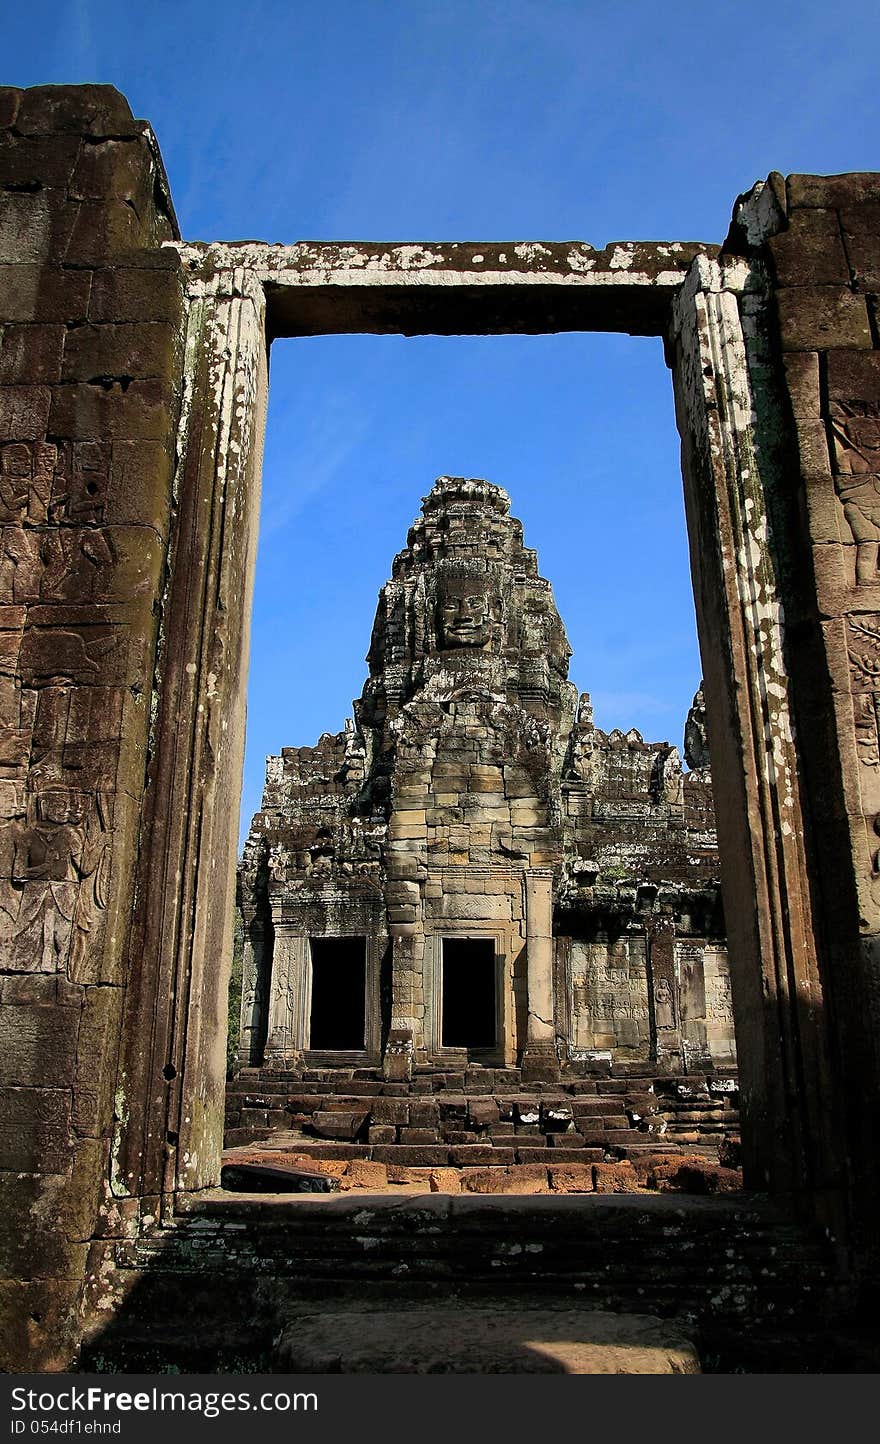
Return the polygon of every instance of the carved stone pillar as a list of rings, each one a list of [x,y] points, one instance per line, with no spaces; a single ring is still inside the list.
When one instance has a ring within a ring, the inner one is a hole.
[[[681,1056],[681,1035],[680,1002],[676,985],[674,953],[675,939],[673,919],[665,916],[652,919],[649,931],[649,947],[651,994],[652,1040],[655,1059],[660,1063],[670,1063]]]
[[[522,1062],[523,1078],[553,1080],[559,1075],[554,1008],[553,987],[552,870],[528,870],[524,879],[527,941],[527,1037]]]
[[[174,1193],[216,1185],[220,1171],[225,1085],[225,1023],[233,936],[238,814],[242,773],[250,605],[256,556],[262,448],[267,392],[265,305],[262,285],[241,270],[217,270],[206,253],[202,272],[188,271],[184,402],[176,448],[176,514],[171,567],[162,609],[162,638],[154,700],[153,745],[134,892],[138,900],[130,949],[130,982],[126,992],[122,1070],[126,1079],[126,1104],[118,1106],[118,1177],[114,1185],[120,1195],[162,1196],[168,1207]]]
[[[791,646],[791,565],[783,545],[792,520],[784,514],[785,484],[772,425],[780,426],[771,408],[773,360],[766,347],[766,300],[761,273],[739,258],[696,261],[675,303],[671,346],[695,597],[712,752],[714,794],[736,1014],[745,1172],[749,1186],[820,1197],[833,1191],[838,1177],[839,1128],[832,1118],[826,1013],[817,955],[823,927],[815,912],[806,844],[812,812],[802,744],[792,719]]]
[[[240,1066],[258,1066],[261,1061],[261,1041],[266,1020],[265,927],[261,920],[253,919],[245,922],[244,927],[239,1047],[238,1054]]]
[[[268,1001],[268,1027],[265,1054],[266,1066],[280,1068],[296,1067],[301,1061],[301,1054],[308,1041],[308,1019],[310,1008],[310,970],[308,964],[308,942],[306,938],[293,935],[276,921],[275,926],[275,941]]]

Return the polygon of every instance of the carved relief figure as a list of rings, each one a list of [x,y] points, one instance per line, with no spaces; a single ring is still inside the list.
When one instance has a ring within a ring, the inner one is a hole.
[[[29,826],[24,821],[12,823],[11,881],[4,883],[0,900],[0,941],[6,942],[12,966],[30,970],[36,960],[39,971],[54,972],[70,964],[71,976],[75,978],[84,958],[88,937],[98,913],[106,906],[110,840],[106,799],[99,794],[96,802],[90,794],[56,788],[43,790],[36,798],[36,818]]]
[[[836,488],[844,509],[844,514],[857,547],[856,554],[856,582],[860,584],[875,582],[878,578],[878,556],[880,552],[880,479],[872,475],[836,477]]]
[[[0,450],[0,521],[33,525],[40,525],[47,522],[57,459],[57,448],[49,443],[11,443]]]
[[[853,698],[855,732],[859,759],[863,765],[873,768],[880,766],[880,617],[859,619],[849,618],[847,622],[848,650]]]
[[[838,495],[843,505],[845,517],[857,546],[856,579],[857,585],[878,581],[878,556],[880,552],[880,428],[880,417],[876,404],[862,401],[835,401],[831,409],[831,430],[837,473],[835,483]]]
[[[656,983],[654,993],[656,1030],[672,1030],[676,1027],[674,995],[669,979],[661,976]]]

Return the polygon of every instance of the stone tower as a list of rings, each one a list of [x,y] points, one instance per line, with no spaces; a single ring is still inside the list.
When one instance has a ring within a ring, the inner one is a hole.
[[[568,680],[569,646],[551,591],[501,488],[486,481],[443,476],[434,484],[380,595],[368,656],[369,676],[344,732],[269,759],[262,811],[254,818],[239,875],[247,942],[242,1023],[243,1061],[284,1068],[383,1061],[387,1076],[408,1077],[413,1064],[519,1066],[524,1077],[551,1079],[591,1054],[679,1059],[712,1055],[703,963],[708,942],[714,973],[726,977],[708,772],[683,779],[678,751],[667,743],[646,744],[636,732],[605,734],[593,727],[591,707]],[[728,1009],[715,1037],[726,1062],[733,1054]],[[697,1028],[683,1029],[685,1002]]]

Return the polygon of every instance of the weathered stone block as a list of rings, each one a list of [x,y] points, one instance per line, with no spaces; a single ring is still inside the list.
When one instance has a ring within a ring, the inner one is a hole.
[[[182,280],[179,271],[132,266],[101,269],[94,271],[88,303],[88,320],[95,323],[158,322],[178,323],[182,314]]]
[[[68,240],[63,252],[64,264],[70,266],[105,266],[118,256],[134,253],[151,239],[144,231],[133,209],[123,200],[110,199],[102,201],[81,201],[76,204]]]
[[[108,139],[91,143],[82,147],[72,176],[69,192],[71,198],[81,200],[99,200],[109,197],[129,203],[139,217],[148,214],[154,178],[150,154],[142,138],[128,140]]]
[[[420,1128],[436,1129],[439,1125],[441,1113],[438,1102],[433,1099],[414,1099],[409,1106],[409,1122],[413,1127]]]
[[[875,291],[880,289],[880,202],[846,209],[839,215],[849,261],[857,283],[861,288]]]
[[[242,1128],[266,1128],[268,1124],[267,1114],[268,1110],[264,1108],[250,1107],[243,1107],[240,1112],[240,1121]]]
[[[21,1088],[3,1088],[0,1093],[0,1170],[46,1174],[64,1174],[71,1164],[72,1144],[70,1133],[70,1093],[59,1089]]]
[[[33,87],[21,91],[15,123],[17,130],[24,135],[64,133],[93,136],[140,136],[141,132],[123,95],[110,85],[88,84],[74,87],[50,85]]]
[[[398,1126],[405,1126],[409,1124],[410,1118],[410,1104],[403,1099],[380,1097],[372,1103],[370,1113],[372,1123],[379,1124],[392,1124]]]
[[[134,380],[123,387],[120,383],[87,385],[70,383],[53,388],[50,418],[52,433],[78,440],[169,441],[174,402],[171,392],[158,378]]]
[[[114,1054],[122,1012],[122,989],[111,987],[89,987],[84,990],[83,1008],[77,1040],[76,1067],[73,1101],[77,1130],[80,1134],[95,1136],[107,1127],[110,1119],[116,1079],[114,1065]]]
[[[0,1083],[18,1084],[24,1079],[33,1087],[71,1087],[75,1080],[75,1052],[80,1015],[78,1007],[10,1005],[0,1005]]]
[[[405,1145],[434,1145],[440,1142],[438,1128],[409,1126],[400,1129],[400,1144]]]
[[[4,186],[24,191],[50,189],[61,191],[58,202],[62,202],[79,153],[80,145],[77,136],[25,137],[3,134],[0,138],[0,178]]]
[[[584,1118],[590,1119],[603,1116],[609,1110],[609,1104],[607,1098],[591,1097],[580,1096],[573,1099],[571,1103],[572,1115],[576,1122]]]
[[[29,1373],[37,1367],[53,1373],[68,1369],[80,1339],[79,1297],[80,1285],[77,1278],[40,1278],[20,1281],[0,1280],[0,1354],[6,1370],[16,1373]],[[0,114],[4,98],[0,92]]]
[[[488,1145],[471,1143],[471,1144],[453,1146],[450,1150],[450,1156],[451,1162],[459,1166],[481,1166],[488,1165],[509,1166],[517,1160],[513,1148],[496,1148]]]
[[[363,1110],[316,1111],[312,1117],[311,1127],[319,1137],[331,1139],[346,1140],[354,1139],[365,1123],[369,1112],[365,1107]]]
[[[3,85],[0,89],[0,128],[8,128],[14,125],[23,93],[21,89]]]
[[[590,1193],[594,1192],[593,1165],[586,1163],[571,1163],[563,1165],[550,1164],[547,1170],[550,1187],[554,1192],[571,1193]]]
[[[34,322],[77,321],[85,318],[89,300],[90,274],[86,272],[69,271],[20,262],[16,255],[14,264],[0,264],[0,317],[7,322]]]
[[[860,350],[842,350],[830,351],[827,361],[829,401],[852,406],[861,403],[868,403],[875,406],[880,405],[880,352]]]
[[[51,384],[60,378],[62,353],[64,345],[65,330],[62,325],[8,325],[0,329],[0,384],[26,383]]]
[[[794,412],[796,417],[812,420],[821,419],[821,404],[819,386],[819,376],[818,355],[814,352],[789,352],[783,358],[786,383]]]
[[[97,1205],[98,1178],[88,1175],[48,1174],[42,1177],[29,1173],[5,1171],[0,1173],[0,1252],[8,1278],[82,1280],[86,1257],[86,1245],[70,1239],[67,1230],[67,1219],[77,1214],[85,1199],[94,1215]],[[56,1221],[52,1228],[45,1226],[47,1218]]]
[[[487,1129],[497,1124],[499,1119],[498,1106],[492,1097],[481,1098],[469,1098],[467,1109],[468,1118],[471,1126],[476,1129]]]
[[[616,1163],[593,1164],[593,1174],[594,1188],[597,1193],[622,1193],[638,1191],[639,1181],[631,1162],[626,1160]]]
[[[396,1181],[392,1176],[390,1165],[395,1165],[408,1169],[415,1167],[434,1167],[446,1165],[449,1161],[449,1149],[442,1145],[411,1145],[398,1144],[390,1146],[378,1146],[373,1149],[373,1159],[389,1165],[389,1182]],[[426,1191],[430,1190],[425,1178]]]
[[[816,210],[796,210],[791,215],[788,228],[772,237],[768,244],[780,282],[785,286],[802,285],[848,284],[850,276],[837,215],[834,211]]]
[[[350,1185],[358,1187],[371,1188],[384,1188],[388,1182],[388,1174],[386,1165],[380,1162],[364,1160],[351,1160],[347,1169],[347,1178]]]
[[[3,207],[0,213],[0,264],[17,268],[34,264],[45,266],[52,264],[66,246],[76,218],[76,206],[60,207],[50,199],[52,193],[40,191],[36,192],[5,193]],[[21,319],[36,319],[28,314]]]
[[[432,1169],[429,1174],[430,1192],[456,1195],[461,1192],[461,1176],[460,1171],[452,1167]]]
[[[801,471],[806,475],[829,475],[831,470],[825,421],[818,419],[802,419],[798,418],[796,422],[796,433]]]
[[[872,338],[865,299],[842,286],[788,287],[777,292],[776,303],[783,349],[813,351],[841,348],[872,348]]]
[[[64,381],[93,381],[98,378],[158,378],[170,385],[177,379],[180,362],[181,336],[178,328],[162,322],[132,323],[122,324],[82,325],[69,332],[64,350],[62,377]]]
[[[430,1174],[432,1170],[426,1167],[416,1167],[398,1165],[387,1163],[389,1185],[405,1185],[409,1191],[418,1194],[427,1194],[431,1192],[430,1181]]]
[[[814,175],[794,174],[787,177],[787,189],[788,205],[790,210],[801,207],[815,207],[844,208],[865,203],[873,204],[880,202],[880,177],[874,172],[864,173],[853,172],[837,175]]]
[[[0,436],[5,441],[18,441],[39,440],[45,436],[48,422],[51,394],[47,387],[36,386],[7,385],[0,387]]]

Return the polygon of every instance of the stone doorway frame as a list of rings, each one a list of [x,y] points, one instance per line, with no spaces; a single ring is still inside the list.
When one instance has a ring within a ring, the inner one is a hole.
[[[827,1105],[828,1053],[811,914],[804,813],[796,764],[778,579],[769,540],[767,494],[773,461],[761,439],[777,401],[758,385],[767,357],[768,286],[759,266],[711,247],[674,243],[612,245],[600,253],[580,244],[435,245],[255,244],[176,245],[188,280],[185,395],[177,484],[183,512],[212,519],[209,530],[181,532],[174,568],[181,579],[208,569],[226,629],[237,636],[248,629],[257,533],[260,465],[267,395],[268,343],[275,339],[324,333],[481,334],[606,331],[663,337],[673,378],[698,626],[715,768],[715,789],[741,1076],[746,1177],[751,1186],[815,1197],[834,1186],[836,1117]],[[175,853],[184,861],[184,889],[192,922],[152,941],[176,981],[179,1065],[170,1109],[177,1123],[175,1156],[141,1192],[168,1196],[213,1185],[219,1173],[224,1076],[217,1036],[225,1005],[231,927],[202,880],[225,876],[230,919],[238,811],[228,779],[210,772],[196,813],[188,803],[187,782],[200,765],[218,680],[211,634],[219,612],[209,603],[193,620],[161,706],[173,708],[186,690],[185,715],[199,720],[164,780],[166,815],[181,819],[152,878],[167,876]],[[224,684],[241,773],[246,665]],[[142,1096],[154,1099],[165,1052],[159,1045],[147,1063]],[[150,1152],[136,1139],[135,1167]]]
[[[445,920],[432,926],[426,934],[425,962],[426,1034],[429,1062],[448,1064],[451,1060],[479,1061],[490,1067],[504,1067],[516,1058],[511,945],[511,933],[500,926],[470,921]],[[446,939],[492,941],[494,948],[494,1002],[496,1038],[493,1046],[484,1048],[446,1047],[443,1043],[443,985],[444,971],[443,944]]]

